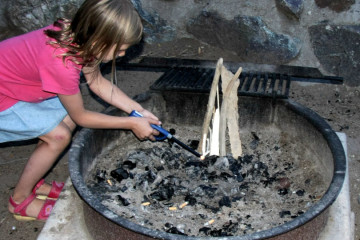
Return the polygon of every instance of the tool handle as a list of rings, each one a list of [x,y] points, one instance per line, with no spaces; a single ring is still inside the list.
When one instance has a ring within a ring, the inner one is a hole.
[[[150,124],[152,128],[160,132],[161,133],[157,136],[154,136],[157,141],[161,141],[167,138],[172,138],[172,135],[167,131],[160,126],[154,124]],[[135,110],[133,110],[129,115],[129,116],[134,117],[143,117],[143,115],[137,111]]]

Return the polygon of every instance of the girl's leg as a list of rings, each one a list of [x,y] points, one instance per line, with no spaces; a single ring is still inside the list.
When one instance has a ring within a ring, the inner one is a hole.
[[[46,196],[50,193],[51,189],[52,186],[46,183],[45,183],[39,187],[36,191],[37,194]],[[68,115],[63,121],[67,127],[68,127],[71,132],[72,133],[76,127],[76,125],[71,119]]]
[[[26,165],[14,190],[13,199],[16,203],[20,203],[26,199],[32,192],[32,190],[36,184],[46,173],[51,167],[71,141],[72,133],[76,126],[68,115],[57,127],[47,134],[40,137],[40,140],[34,151],[30,157]],[[30,216],[37,216],[44,202],[45,201],[36,199],[29,206],[27,213]],[[13,212],[13,207],[9,205],[9,211]],[[44,187],[41,191],[43,192],[47,191]],[[49,184],[48,187],[48,193],[50,190]]]

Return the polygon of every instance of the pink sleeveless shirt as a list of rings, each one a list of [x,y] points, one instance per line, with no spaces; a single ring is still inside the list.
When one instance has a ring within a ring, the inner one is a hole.
[[[79,92],[79,83],[81,66],[77,65],[70,61],[63,62],[62,57],[56,56],[63,52],[63,49],[56,49],[47,43],[50,39],[45,35],[44,30],[48,28],[54,28],[52,25],[44,28],[5,40],[0,43],[0,111],[7,109],[19,101],[32,102],[40,102],[46,99],[56,96],[57,94],[72,95]]]

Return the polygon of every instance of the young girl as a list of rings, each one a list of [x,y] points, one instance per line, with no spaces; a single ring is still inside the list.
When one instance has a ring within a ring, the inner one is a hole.
[[[143,108],[125,94],[111,82],[105,79],[100,73],[99,64],[103,62],[113,61],[113,78],[114,74],[115,57],[124,56],[127,48],[136,43],[141,39],[143,27],[140,19],[129,0],[85,0],[71,22],[65,19],[58,20],[53,25],[19,36],[0,42],[0,126],[0,142],[15,141],[39,137],[39,143],[30,157],[24,169],[9,201],[9,211],[19,220],[46,220],[63,186],[58,183],[46,184],[42,178],[51,167],[70,142],[76,124],[88,128],[130,129],[141,140],[148,139],[153,140],[158,133],[149,124],[161,124],[156,116]],[[80,70],[82,71],[91,90],[105,101],[127,113],[136,110],[143,114],[144,118],[111,116],[100,113],[85,110],[79,87]]]

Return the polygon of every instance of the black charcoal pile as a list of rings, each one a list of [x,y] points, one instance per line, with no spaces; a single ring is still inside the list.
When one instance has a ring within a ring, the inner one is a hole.
[[[98,164],[94,169],[88,184],[92,192],[101,198],[103,204],[117,214],[133,222],[146,227],[180,235],[217,237],[222,236],[238,236],[275,227],[293,219],[302,214],[315,202],[319,200],[327,187],[322,185],[314,167],[309,167],[301,158],[292,156],[296,147],[288,143],[282,144],[275,140],[272,134],[268,139],[251,134],[245,156],[235,159],[231,156],[221,157],[211,156],[202,161],[175,145],[164,143],[151,144],[149,148],[129,150],[126,154],[120,154],[116,151],[110,151],[102,155],[102,164]],[[114,163],[111,168],[107,169],[109,161]]]

